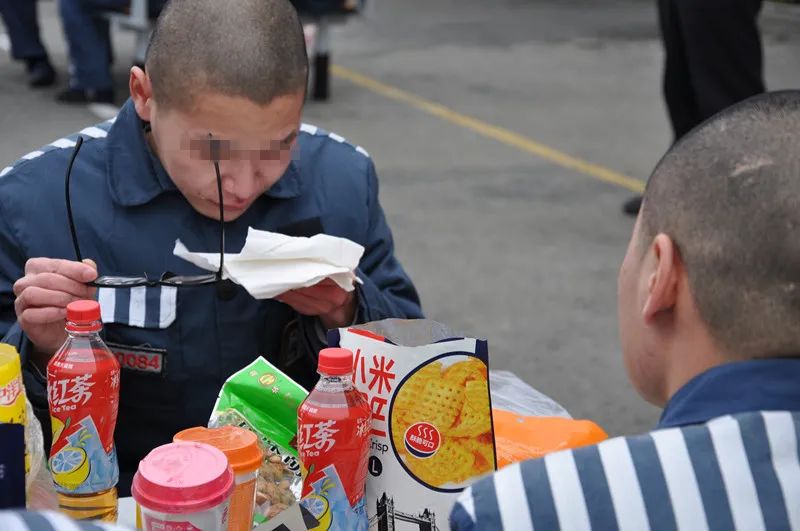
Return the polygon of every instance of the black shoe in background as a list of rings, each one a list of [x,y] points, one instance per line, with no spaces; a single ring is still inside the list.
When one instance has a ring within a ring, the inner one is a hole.
[[[56,96],[56,100],[61,103],[74,104],[99,103],[114,103],[114,94],[113,89],[104,89],[100,90],[86,89],[68,88]]]
[[[641,207],[642,201],[642,195],[637,195],[628,199],[623,205],[622,209],[625,214],[632,216],[637,216]]]
[[[32,59],[27,61],[28,80],[30,87],[37,88],[47,87],[53,85],[56,79],[56,75],[55,71],[47,57],[42,58]]]

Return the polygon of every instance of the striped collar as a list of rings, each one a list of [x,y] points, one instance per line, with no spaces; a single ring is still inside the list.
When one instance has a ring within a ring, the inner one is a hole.
[[[664,428],[703,423],[715,417],[747,412],[777,410],[800,411],[800,358],[775,358],[727,363],[710,369],[692,379],[674,394],[663,411],[657,428]]]
[[[177,191],[177,188],[159,160],[147,144],[144,134],[144,124],[136,112],[133,102],[130,98],[120,110],[118,116],[110,130],[107,137],[107,147],[108,151],[107,166],[111,195],[115,202],[122,206],[137,206],[146,204],[162,193]],[[296,160],[292,160],[284,175],[263,195],[274,198],[285,199],[297,197],[302,194],[304,187]]]

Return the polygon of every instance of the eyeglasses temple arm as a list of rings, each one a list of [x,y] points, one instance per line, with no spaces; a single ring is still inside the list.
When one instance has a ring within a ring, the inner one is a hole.
[[[65,179],[65,186],[66,204],[69,228],[70,228],[73,244],[76,257],[79,262],[83,260],[78,241],[77,234],[72,211],[70,195],[70,183],[72,170],[74,162],[83,142],[83,137],[78,136],[75,147],[70,158],[67,169]]]
[[[211,142],[212,146],[212,156],[216,175],[218,192],[219,206],[220,230],[220,259],[219,268],[217,274],[217,278],[221,281],[224,267],[225,241],[225,227],[223,197],[221,175],[219,167],[219,151],[214,142]],[[209,133],[209,139],[213,139],[212,133]]]

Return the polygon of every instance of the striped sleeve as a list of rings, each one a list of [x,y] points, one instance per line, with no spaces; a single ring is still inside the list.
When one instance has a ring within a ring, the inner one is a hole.
[[[746,452],[745,443],[740,423],[747,420],[748,416],[742,416],[738,419],[730,416],[725,416],[713,420],[707,424],[711,437],[724,484],[725,494],[728,500],[734,524],[737,529],[744,529],[756,531],[765,529],[764,519],[758,496],[752,468]],[[769,461],[769,456],[765,455],[761,458]],[[773,508],[778,508],[776,503]]]
[[[490,477],[482,479],[462,495],[452,515],[453,529],[500,529],[581,531],[592,529],[633,531],[660,530],[669,531],[679,529],[673,510],[673,499],[686,500],[674,483],[685,479],[686,468],[665,472],[660,460],[659,445],[649,434],[637,437],[611,439],[598,445],[550,454],[545,457],[510,466]],[[664,444],[668,447],[673,441],[668,434]]]
[[[667,503],[671,505],[678,529],[694,529],[698,531],[704,531],[708,529],[706,515],[700,494],[696,475],[689,456],[689,452],[681,428],[672,428],[654,432],[652,436],[657,454],[657,458],[665,478],[668,494],[668,498],[659,503]]]
[[[793,415],[788,412],[763,412],[763,417],[772,463],[782,493],[790,529],[800,529],[800,475],[800,455],[798,451],[798,440],[800,440],[800,414]]]
[[[508,466],[500,471],[477,482],[460,496],[450,516],[450,525],[452,530],[463,531],[478,529],[512,529],[522,531],[534,530],[529,509],[529,499],[522,469],[525,464],[521,465],[517,464]]]
[[[126,531],[125,528],[115,525],[96,522],[77,522],[60,513],[52,511],[10,511],[0,511],[0,530],[5,531]]]
[[[467,510],[467,506],[472,506],[472,491],[468,487],[459,498],[454,507],[450,515],[449,522],[452,531],[473,531],[476,529],[474,515]]]
[[[800,529],[800,413],[775,411],[723,416],[703,424],[659,430],[639,436],[610,439],[598,445],[560,452],[512,466],[479,481],[461,496],[452,516],[453,530],[485,529],[581,531],[591,529],[634,531],[721,530]]]
[[[28,528],[21,516],[14,511],[7,510],[5,511],[0,511],[0,529],[7,531],[29,531],[29,526]]]

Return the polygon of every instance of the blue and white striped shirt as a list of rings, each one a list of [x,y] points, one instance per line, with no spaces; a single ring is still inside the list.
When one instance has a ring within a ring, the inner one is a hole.
[[[451,516],[451,528],[458,531],[478,529],[497,530],[645,530],[649,529],[728,530],[800,530],[800,360],[763,360],[730,364],[701,375],[676,394],[666,409],[658,430],[639,436],[614,438],[594,446],[551,454],[546,457],[510,466],[474,484],[459,499]],[[730,413],[700,419],[704,412],[720,413],[720,407]]]
[[[53,511],[26,511],[20,510],[10,511],[0,511],[0,530],[5,531],[126,531],[126,528],[116,525],[99,522],[77,522],[60,513]]]

